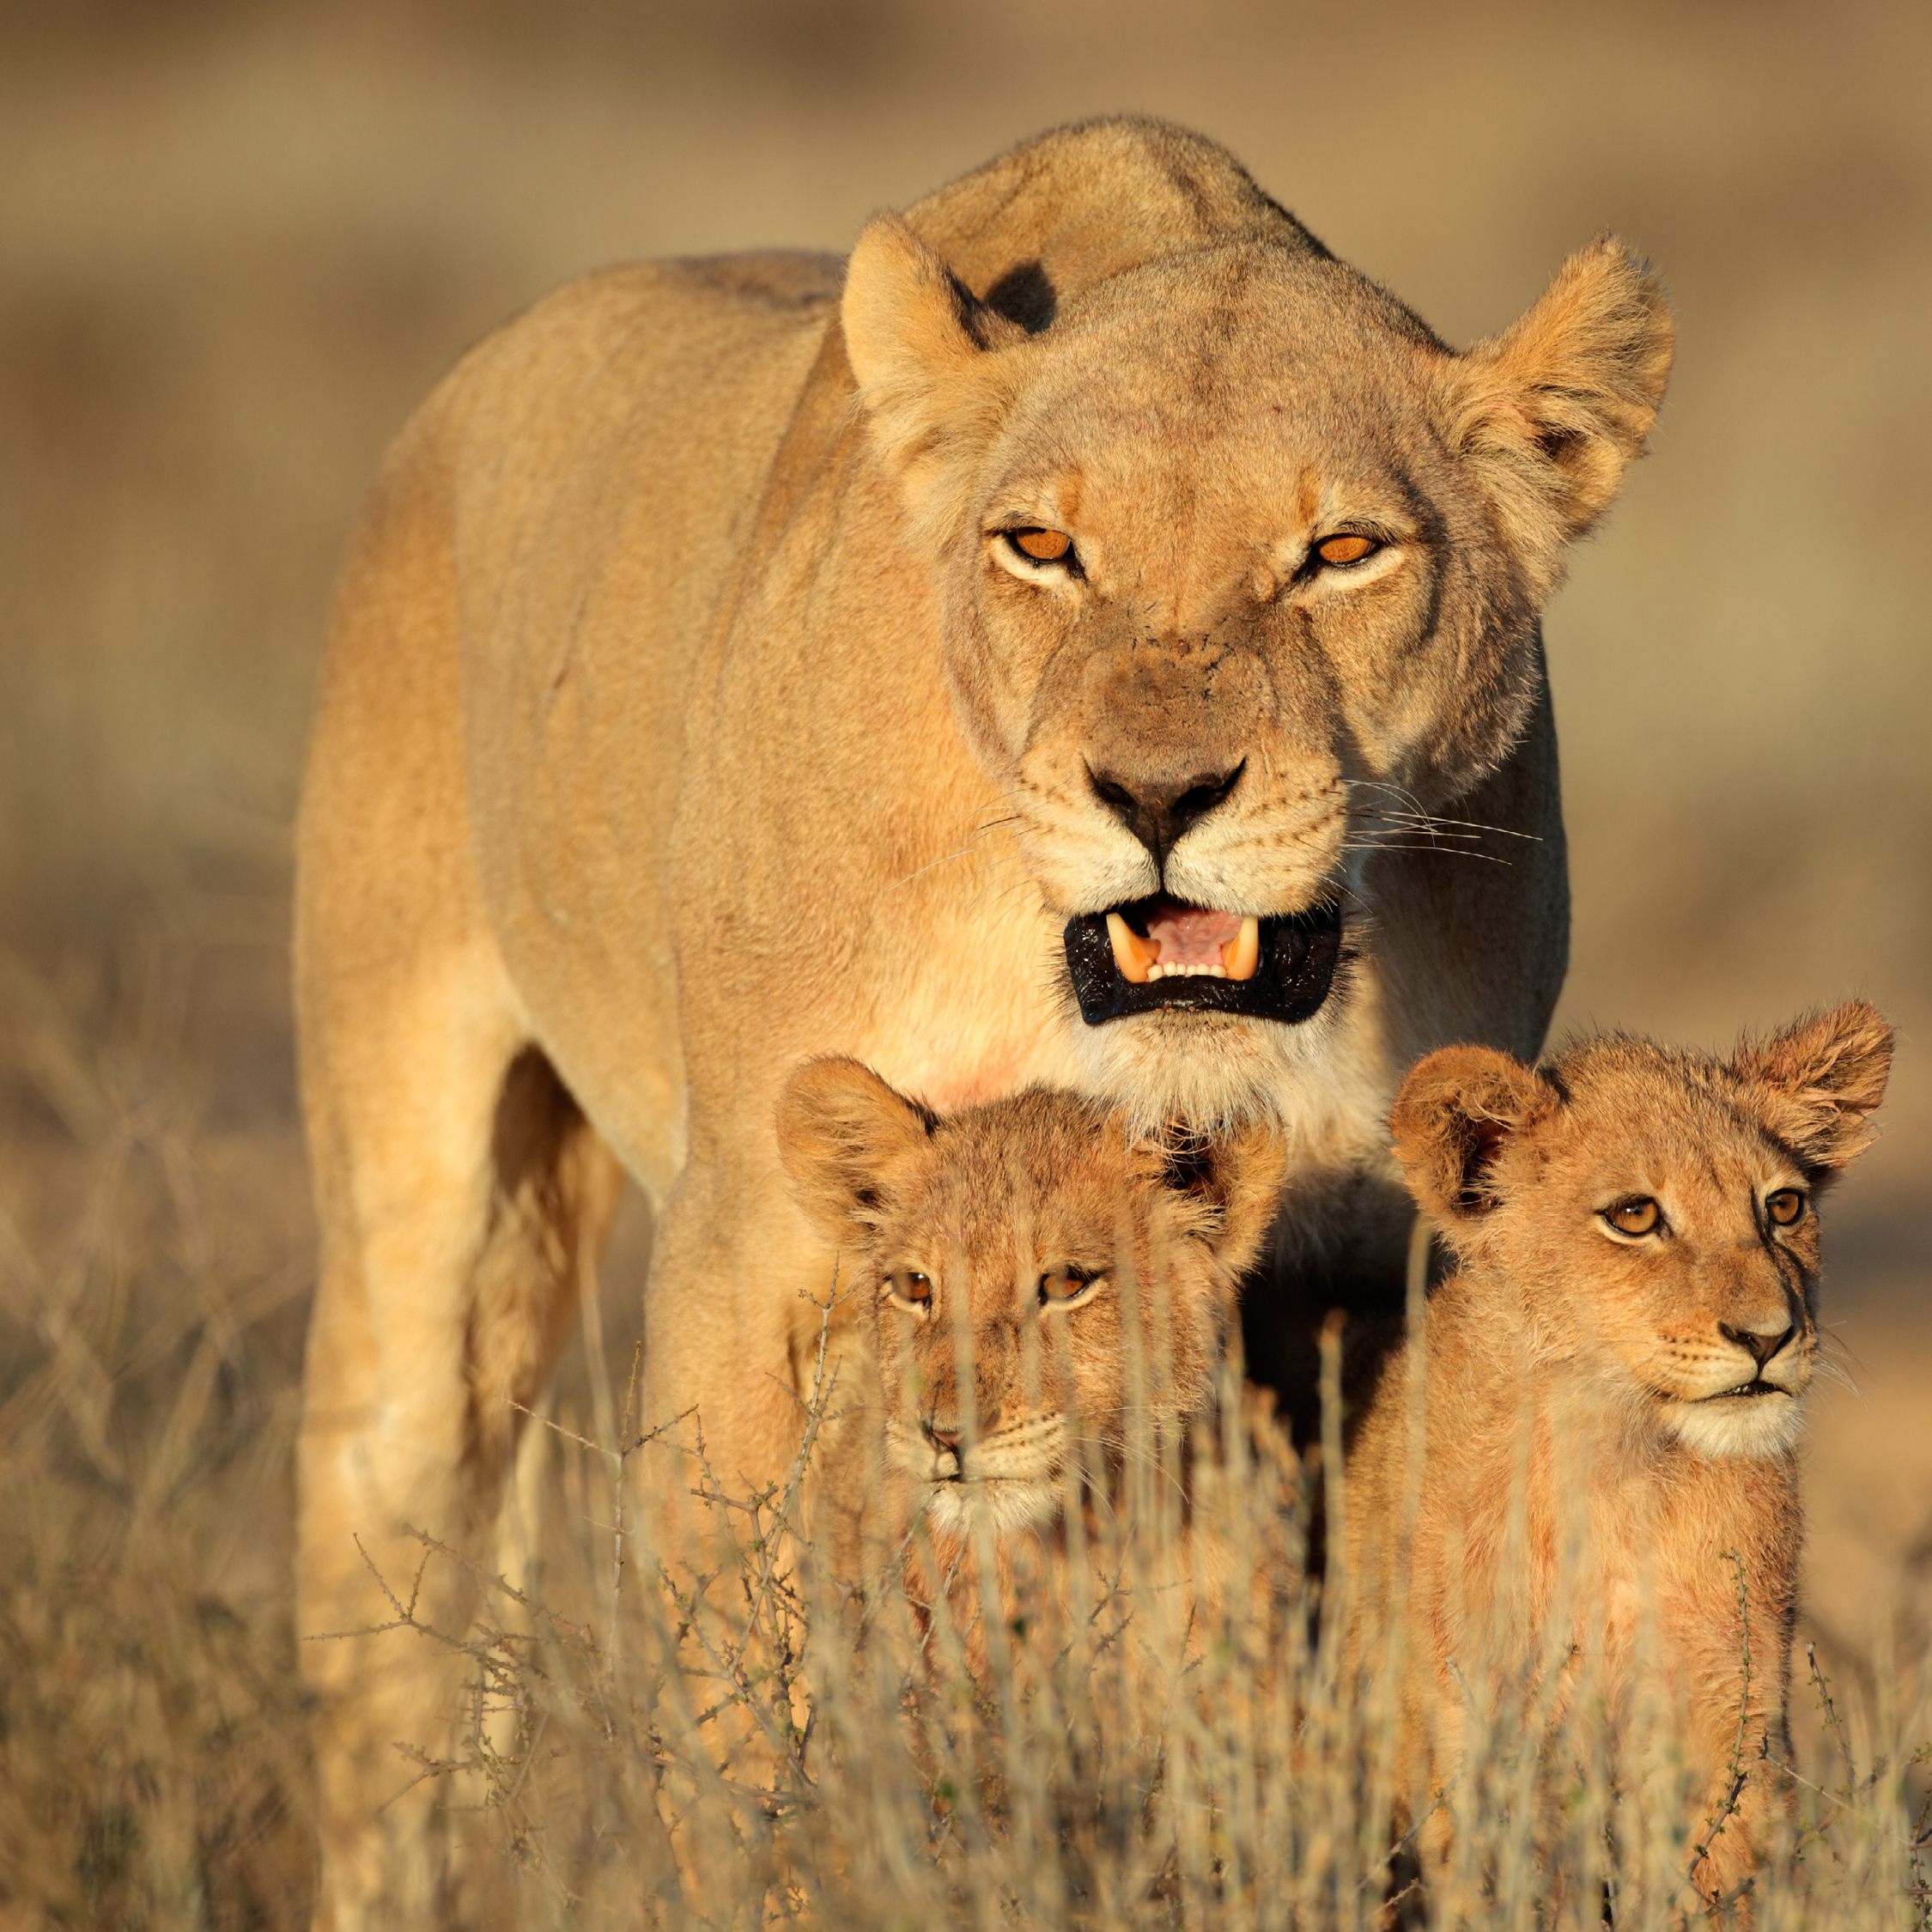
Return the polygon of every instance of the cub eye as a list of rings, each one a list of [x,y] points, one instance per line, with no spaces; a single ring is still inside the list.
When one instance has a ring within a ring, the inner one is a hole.
[[[1604,1218],[1621,1232],[1634,1236],[1639,1236],[1653,1232],[1658,1226],[1662,1218],[1660,1207],[1655,1200],[1648,1197],[1634,1197],[1603,1212]]]
[[[1806,1204],[1803,1194],[1796,1189],[1786,1188],[1774,1192],[1766,1198],[1765,1208],[1771,1220],[1778,1226],[1789,1227],[1796,1224],[1803,1216]]]
[[[929,1309],[932,1298],[932,1284],[928,1275],[920,1271],[901,1270],[887,1277],[887,1287],[893,1300],[918,1312],[923,1312]]]
[[[1315,546],[1317,556],[1327,564],[1345,567],[1361,562],[1381,549],[1382,545],[1371,538],[1356,533],[1345,533],[1330,537],[1321,541]]]
[[[1030,560],[1041,562],[1072,562],[1072,544],[1066,533],[1042,527],[1032,527],[1005,532],[1005,541]]]
[[[1071,1267],[1049,1270],[1040,1277],[1037,1288],[1037,1300],[1042,1309],[1072,1305],[1085,1297],[1099,1276],[1095,1273]]]

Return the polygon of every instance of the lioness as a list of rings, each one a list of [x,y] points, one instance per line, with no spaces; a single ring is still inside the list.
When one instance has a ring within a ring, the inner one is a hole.
[[[1276,1116],[1291,1139],[1299,1211],[1285,1279],[1325,1278],[1320,1298],[1398,1279],[1406,1211],[1379,1137],[1395,1069],[1449,1038],[1536,1049],[1564,968],[1568,898],[1539,613],[1652,423],[1670,363],[1671,325],[1656,281],[1614,240],[1585,249],[1513,327],[1461,354],[1323,247],[1212,143],[1155,122],[1115,119],[1051,133],[865,231],[848,264],[786,255],[628,267],[572,284],[473,350],[398,439],[350,544],[326,653],[298,833],[296,983],[302,1084],[322,1236],[300,1449],[300,1623],[306,1631],[356,1630],[388,1614],[370,1575],[410,1564],[403,1524],[477,1540],[495,1517],[518,1411],[542,1385],[625,1169],[659,1207],[645,1321],[653,1413],[698,1408],[721,1475],[771,1479],[789,1455],[829,1249],[783,1188],[771,1120],[784,1070],[816,1054],[848,1052],[948,1109],[1042,1082],[1121,1098],[1149,1118]],[[413,1775],[392,1741],[435,1747],[452,1684],[380,1642],[309,1644],[325,1823],[321,1919],[425,1921],[440,1884],[428,1785],[383,1807]],[[1306,1327],[1282,1290],[1257,1295],[1256,1358]]]
[[[1869,1005],[1853,1002],[1716,1060],[1617,1036],[1583,1044],[1534,1069],[1491,1048],[1448,1048],[1425,1059],[1405,1079],[1393,1114],[1395,1149],[1415,1197],[1454,1249],[1456,1268],[1429,1299],[1424,1336],[1389,1357],[1346,1466],[1355,1655],[1366,1664],[1388,1653],[1398,1604],[1406,1661],[1400,1790],[1446,1795],[1424,1839],[1442,1857],[1467,1798],[1456,1789],[1471,1704],[1499,1680],[1532,1696],[1540,1670],[1588,1688],[1622,1720],[1646,1686],[1678,1714],[1698,1790],[1689,1825],[1688,1876],[1707,1902],[1733,1899],[1763,1856],[1774,1799],[1765,1746],[1783,1728],[1801,1528],[1795,1442],[1818,1350],[1819,1193],[1866,1144],[1891,1063],[1892,1030]],[[1413,1368],[1421,1369],[1420,1414],[1411,1411]]]
[[[975,1525],[991,1530],[1000,1558],[1012,1538],[1050,1531],[1083,1473],[1104,1478],[1132,1449],[1145,1455],[1208,1411],[1236,1315],[1238,1284],[1261,1249],[1279,1197],[1283,1149],[1262,1122],[1211,1142],[1133,1133],[1123,1112],[1068,1092],[1035,1089],[943,1119],[849,1058],[810,1062],[789,1080],[779,1106],[778,1146],[799,1201],[841,1257],[840,1292],[852,1298],[872,1354],[866,1421],[836,1445],[849,1467],[826,1473],[828,1491],[869,1518],[857,1528],[890,1552],[923,1517],[945,1571],[968,1577]]]

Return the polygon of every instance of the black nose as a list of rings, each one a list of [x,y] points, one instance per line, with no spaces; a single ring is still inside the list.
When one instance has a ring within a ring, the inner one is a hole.
[[[1164,865],[1166,855],[1191,825],[1228,797],[1244,769],[1244,759],[1231,769],[1216,774],[1198,775],[1178,781],[1089,769],[1090,781],[1096,796],[1117,815],[1128,829],[1151,854],[1157,866]]]
[[[1790,1340],[1795,1331],[1790,1327],[1774,1334],[1737,1329],[1720,1323],[1720,1332],[1729,1340],[1750,1352],[1759,1368],[1771,1362]]]

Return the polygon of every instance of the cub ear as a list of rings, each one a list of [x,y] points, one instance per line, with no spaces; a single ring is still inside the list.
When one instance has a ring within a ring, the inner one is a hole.
[[[1504,333],[1476,344],[1451,365],[1449,441],[1480,470],[1543,593],[1555,588],[1564,546],[1586,532],[1610,503],[1626,464],[1639,454],[1662,399],[1673,358],[1674,328],[1660,280],[1620,239],[1606,234],[1568,259],[1540,301]]]
[[[1279,1207],[1286,1164],[1286,1146],[1279,1132],[1264,1123],[1255,1122],[1216,1135],[1164,1133],[1155,1143],[1165,1183],[1206,1211],[1200,1232],[1223,1276],[1232,1283],[1255,1261]]]
[[[793,1073],[780,1100],[777,1114],[778,1147],[795,1197],[819,1230],[838,1246],[877,1227],[893,1169],[927,1142],[937,1118],[920,1103],[900,1094],[871,1070],[849,1058],[829,1058],[805,1063]]]
[[[1418,1206],[1445,1231],[1472,1224],[1498,1205],[1502,1197],[1495,1183],[1495,1165],[1510,1138],[1533,1127],[1561,1104],[1557,1088],[1538,1071],[1496,1049],[1456,1045],[1437,1050],[1415,1064],[1405,1079],[1390,1115],[1395,1152]]]
[[[1025,330],[978,301],[902,218],[890,214],[877,217],[865,228],[848,262],[841,316],[847,354],[875,440],[896,474],[927,540],[945,541],[963,505],[963,491],[946,487],[961,477],[963,464],[989,446],[1012,400],[1010,359],[993,353],[1026,341]]]
[[[1851,1001],[1821,1014],[1811,1014],[1762,1042],[1744,1042],[1732,1061],[1732,1070],[1761,1106],[1773,1131],[1820,1178],[1842,1168],[1870,1144],[1874,1135],[1868,1119],[1883,1098],[1894,1048],[1894,1031],[1876,1009],[1865,1001]]]

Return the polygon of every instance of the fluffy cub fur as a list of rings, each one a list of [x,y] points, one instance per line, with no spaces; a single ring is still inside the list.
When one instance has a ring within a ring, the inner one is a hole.
[[[1388,1362],[1349,1460],[1346,1540],[1355,1584],[1352,1652],[1364,1664],[1403,1639],[1401,1791],[1449,1795],[1424,1833],[1437,1857],[1448,1854],[1470,1710],[1503,1684],[1555,1692],[1554,1710],[1588,1693],[1626,1726],[1639,1692],[1661,1693],[1681,1728],[1700,1789],[1688,1830],[1690,1878],[1707,1902],[1734,1896],[1763,1856],[1774,1797],[1764,1753],[1783,1722],[1801,1527],[1795,1449],[1802,1399],[1817,1365],[1818,1194],[1863,1146],[1890,1067],[1892,1030],[1871,1007],[1855,1002],[1716,1060],[1619,1036],[1593,1041],[1534,1069],[1490,1048],[1449,1048],[1427,1056],[1407,1075],[1393,1113],[1394,1146],[1416,1200],[1448,1241],[1456,1267],[1429,1300],[1425,1332]]]
[[[779,1106],[778,1141],[796,1196],[840,1253],[840,1290],[854,1302],[878,1366],[869,1472],[858,1498],[891,1544],[922,1519],[943,1563],[953,1569],[982,1526],[1007,1559],[1016,1537],[1049,1537],[1082,1470],[1097,1473],[1210,1409],[1243,1271],[1256,1255],[1278,1200],[1283,1150],[1262,1127],[1206,1144],[1132,1133],[1125,1115],[1069,1092],[1036,1089],[944,1119],[849,1059],[811,1062],[793,1077]]]

